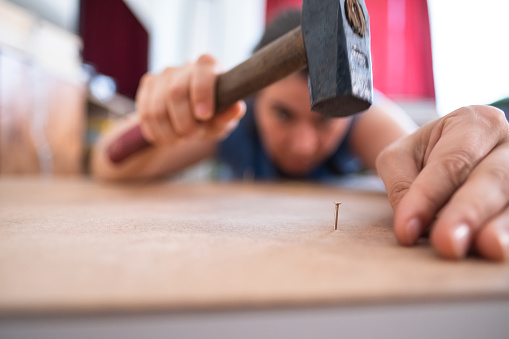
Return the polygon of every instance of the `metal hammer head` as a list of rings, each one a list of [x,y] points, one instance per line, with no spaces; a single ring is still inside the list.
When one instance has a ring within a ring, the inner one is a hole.
[[[337,117],[348,116],[366,110],[372,104],[372,75],[370,45],[369,17],[363,0],[304,0],[302,14],[302,31],[308,63],[309,73],[309,86],[312,109],[325,115]]]

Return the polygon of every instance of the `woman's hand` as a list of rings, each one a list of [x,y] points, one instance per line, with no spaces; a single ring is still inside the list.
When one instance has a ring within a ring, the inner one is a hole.
[[[214,110],[215,104],[214,95],[216,60],[212,57],[204,54],[194,63],[189,63],[177,68],[167,68],[159,74],[147,74],[142,77],[136,98],[136,108],[139,115],[141,128],[144,137],[154,145],[165,145],[174,144],[181,140],[196,137],[217,140],[225,136],[234,129],[245,112],[245,104],[241,102],[236,103],[226,111],[214,117]]]
[[[385,184],[390,202],[395,212],[394,229],[398,241],[403,245],[413,245],[426,229],[431,228],[431,243],[438,254],[444,258],[457,259],[463,258],[470,249],[474,249],[482,256],[488,259],[501,261],[509,257],[509,126],[502,111],[489,106],[472,106],[459,109],[423,127],[413,134],[394,143],[379,154],[377,161],[377,170]]]

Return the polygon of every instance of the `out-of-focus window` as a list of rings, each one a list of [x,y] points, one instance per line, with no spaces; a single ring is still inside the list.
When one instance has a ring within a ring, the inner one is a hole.
[[[488,104],[509,96],[509,64],[508,60],[509,52],[509,27],[508,22],[509,2],[498,0],[485,0],[481,2],[470,0],[429,0],[435,81],[437,109],[440,114],[445,114],[464,105],[481,104]]]

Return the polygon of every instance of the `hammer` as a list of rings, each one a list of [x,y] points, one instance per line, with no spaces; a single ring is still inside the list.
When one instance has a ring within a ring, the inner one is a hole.
[[[345,117],[368,109],[372,102],[372,77],[370,43],[369,17],[363,0],[303,0],[301,26],[294,29],[257,52],[253,56],[229,71],[217,77],[215,91],[216,113],[226,109],[236,102],[287,76],[307,66],[309,71],[308,79],[312,110],[331,117]],[[138,124],[124,133],[108,147],[107,152],[112,163],[120,163],[133,154],[151,146],[142,134]]]

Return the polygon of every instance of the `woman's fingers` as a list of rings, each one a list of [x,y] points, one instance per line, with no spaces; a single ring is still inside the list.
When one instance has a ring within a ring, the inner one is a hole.
[[[193,113],[190,98],[191,76],[195,65],[185,65],[177,74],[175,74],[167,86],[167,92],[165,97],[166,107],[174,132],[180,137],[184,137],[191,134],[196,130],[197,122]]]
[[[150,114],[151,116],[148,123],[156,137],[156,141],[155,144],[160,145],[168,144],[174,142],[178,136],[173,131],[173,127],[169,118],[166,105],[163,99],[167,94],[167,88],[166,84],[168,79],[175,73],[175,69],[168,68],[163,71],[161,75],[157,76],[154,81],[154,85],[151,89],[148,95],[149,101],[148,105]]]
[[[485,258],[496,261],[509,260],[509,205],[499,214],[490,220],[478,233],[475,238],[474,243],[476,251]]]
[[[155,86],[155,81],[156,75],[146,73],[141,79],[139,88],[136,95],[136,109],[140,118],[140,125],[143,135],[147,140],[153,144],[157,143],[159,138],[159,134],[154,131],[153,123],[154,115],[152,109],[152,97],[149,95],[152,93]]]
[[[214,91],[216,76],[215,72],[217,63],[214,58],[208,55],[203,55],[196,61],[196,66],[191,75],[190,84],[191,82],[190,91],[191,107],[192,105],[195,119],[199,121],[206,121],[212,118],[214,113],[215,105]]]
[[[464,257],[478,233],[482,228],[489,224],[490,219],[496,220],[509,205],[509,144],[504,144],[494,149],[472,172],[466,181],[451,198],[447,204],[442,210],[432,230],[431,239],[433,246],[442,257],[456,259]],[[494,254],[480,242],[481,255],[484,251],[488,254]],[[492,233],[492,238],[498,236]]]
[[[196,63],[188,64],[178,68],[168,68],[159,74],[155,75],[148,74],[143,77],[137,95],[137,109],[140,115],[141,126],[143,135],[152,143],[157,145],[170,144],[184,138],[200,136],[214,137],[218,138],[231,131],[245,111],[245,105],[241,103],[234,104],[229,110],[214,117],[215,99],[214,91],[216,78],[215,70],[216,62],[213,57],[205,55],[200,57]]]
[[[236,126],[245,113],[246,107],[243,101],[238,102],[219,114],[215,115],[215,91],[217,62],[214,58],[208,55],[202,55],[197,61],[190,77],[190,102],[195,120],[201,122],[200,127],[201,131],[199,135],[207,138],[217,140],[223,138],[231,132]]]
[[[216,62],[214,58],[203,54],[194,64],[187,64],[178,68],[168,68],[158,75],[147,75],[143,77],[137,97],[137,103],[142,122],[142,132],[153,144],[168,144],[173,143],[180,139],[196,136],[217,139],[223,137],[235,127],[240,119],[244,114],[246,109],[244,102],[239,102],[220,114],[214,116],[215,102]]]

